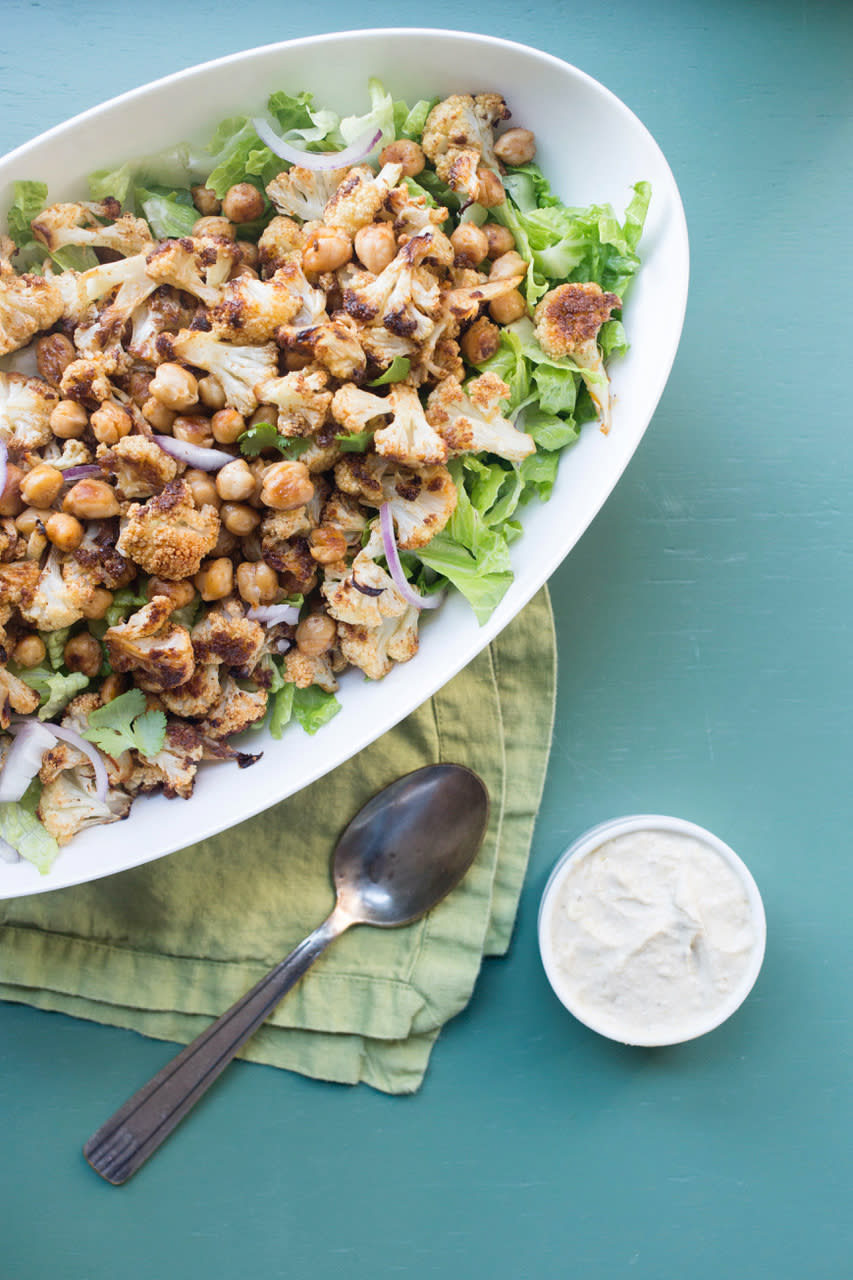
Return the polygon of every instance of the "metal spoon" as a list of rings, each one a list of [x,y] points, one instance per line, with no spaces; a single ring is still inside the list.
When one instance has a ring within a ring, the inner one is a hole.
[[[489,801],[486,787],[476,774],[461,766],[438,763],[405,775],[374,796],[347,826],[332,859],[337,902],[329,917],[236,1003],[182,1051],[131,1098],[91,1137],[82,1150],[92,1168],[115,1186],[124,1183],[163,1142],[307,969],[336,937],[355,924],[394,927],[411,923],[432,908],[460,882],[480,847],[488,821]]]

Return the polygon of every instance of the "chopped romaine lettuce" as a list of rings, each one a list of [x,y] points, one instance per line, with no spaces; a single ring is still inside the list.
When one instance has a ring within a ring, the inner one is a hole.
[[[0,803],[0,837],[16,850],[21,857],[31,862],[42,875],[48,873],[60,851],[57,841],[46,830],[36,816],[36,810],[41,794],[41,784],[35,778],[19,802]]]
[[[270,701],[271,707],[268,723],[269,731],[274,738],[280,739],[287,724],[294,718],[306,732],[313,735],[340,711],[340,704],[334,694],[325,691],[315,684],[305,688],[297,688],[294,684],[282,682],[281,686],[272,693]]]
[[[63,673],[59,671],[38,668],[22,669],[17,673],[20,679],[39,694],[41,700],[37,716],[41,720],[50,720],[70,702],[73,697],[88,686],[90,678],[80,672]]]

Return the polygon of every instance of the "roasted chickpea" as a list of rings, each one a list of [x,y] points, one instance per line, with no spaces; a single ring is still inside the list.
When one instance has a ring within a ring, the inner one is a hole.
[[[199,509],[205,505],[211,505],[218,508],[220,504],[220,500],[212,475],[200,469],[187,469],[182,478],[188,485],[191,491],[195,505]]]
[[[476,267],[486,258],[488,251],[488,240],[486,234],[474,222],[462,222],[451,234],[450,239],[455,255],[455,265],[466,267]]]
[[[40,637],[35,633],[29,633],[19,638],[12,651],[12,659],[19,665],[28,669],[39,665],[46,658],[46,646]]]
[[[490,208],[504,203],[506,197],[504,188],[500,178],[493,170],[482,167],[477,170],[478,185],[477,196],[477,203],[486,208]]]
[[[127,376],[126,389],[132,401],[141,409],[150,395],[150,384],[154,376],[154,370],[137,368],[132,370]]]
[[[489,306],[489,314],[496,323],[503,325],[509,324],[526,314],[527,308],[525,298],[516,288],[494,300]]]
[[[36,360],[39,375],[47,382],[54,386],[58,386],[65,370],[69,364],[78,358],[74,346],[68,338],[58,332],[41,337],[35,344]]]
[[[213,559],[229,556],[235,551],[238,545],[238,538],[226,528],[224,524],[220,524],[219,533],[215,544],[210,553]]]
[[[232,408],[220,408],[213,415],[210,422],[211,431],[215,441],[221,444],[233,444],[247,428],[246,421],[238,411]]]
[[[287,372],[296,371],[308,367],[312,362],[312,357],[309,355],[304,355],[296,351],[287,351],[284,356],[284,365]]]
[[[84,536],[84,527],[76,517],[62,512],[52,512],[44,523],[46,535],[52,544],[62,551],[73,551],[82,543]]]
[[[110,673],[101,684],[100,691],[101,702],[105,704],[113,700],[125,691],[125,677],[118,673]]]
[[[220,517],[227,530],[238,537],[244,537],[253,532],[260,522],[261,517],[258,511],[244,503],[224,503],[220,510]]]
[[[208,375],[198,380],[198,393],[199,401],[207,408],[215,411],[220,410],[225,406],[226,399],[224,391],[219,381],[213,375]]]
[[[381,165],[390,164],[402,164],[402,176],[415,177],[424,169],[426,161],[424,152],[419,144],[413,140],[399,139],[388,144],[382,150],[379,157]]]
[[[255,482],[255,490],[248,500],[251,505],[257,507],[262,507],[261,495],[263,483],[263,477],[269,463],[262,458],[259,457],[252,460],[248,465]]]
[[[536,152],[536,146],[535,135],[530,130],[518,127],[514,127],[508,130],[496,140],[494,149],[496,155],[501,162],[510,167],[515,167],[527,164],[534,159]]]
[[[195,598],[195,590],[192,583],[187,580],[175,581],[167,580],[153,575],[148,581],[147,594],[149,601],[156,596],[164,596],[169,599],[174,609],[186,607]]]
[[[518,252],[511,250],[494,260],[488,277],[492,280],[503,279],[526,274],[527,264]]]
[[[97,675],[103,663],[103,653],[100,642],[85,630],[72,637],[66,642],[63,653],[64,661],[70,671],[78,671],[91,678]]]
[[[120,405],[108,401],[103,403],[90,417],[90,425],[97,440],[101,443],[108,445],[113,445],[130,433],[132,429],[132,418]]]
[[[496,259],[515,248],[515,239],[510,229],[499,224],[486,222],[481,229],[487,237],[488,245],[487,256],[491,259]]]
[[[159,365],[149,387],[150,394],[169,409],[179,412],[190,408],[198,402],[198,381],[191,371],[176,363],[167,362]]]
[[[178,440],[202,447],[211,447],[214,443],[210,419],[202,415],[180,414],[172,422],[172,435]]]
[[[359,229],[355,235],[354,244],[356,255],[366,270],[375,275],[380,274],[396,256],[397,244],[393,228],[390,223],[372,223]]]
[[[279,411],[276,405],[260,405],[252,414],[246,423],[247,427],[253,427],[263,423],[270,423],[276,425]]]
[[[229,274],[229,280],[233,280],[242,277],[248,277],[254,279],[259,279],[259,274],[257,270],[251,266],[241,261],[235,264],[232,268]]]
[[[221,599],[231,594],[233,587],[233,563],[227,556],[213,560],[206,561],[194,579],[195,585],[201,596],[205,602]]]
[[[241,264],[252,269],[256,272],[259,266],[260,256],[258,246],[253,242],[239,239],[236,243],[240,251],[240,258]]]
[[[96,587],[91,598],[81,609],[84,617],[89,620],[97,620],[103,618],[113,602],[113,592],[103,587]]]
[[[244,182],[236,184],[229,188],[222,202],[222,214],[233,223],[239,224],[254,221],[262,217],[265,207],[265,202],[262,193],[250,183]]]
[[[340,531],[330,528],[321,526],[311,531],[309,538],[309,549],[311,557],[319,564],[331,564],[346,557],[347,545],[345,537]]]
[[[336,626],[334,620],[326,614],[317,612],[310,614],[299,622],[297,626],[295,636],[298,649],[307,656],[318,656],[328,651],[334,644],[336,637]]]
[[[249,499],[255,493],[255,478],[244,459],[236,459],[221,468],[216,476],[215,485],[217,493],[222,500],[231,502],[235,501],[239,502]]]
[[[251,606],[270,604],[276,600],[280,590],[278,577],[274,569],[262,560],[255,562],[245,561],[238,565],[236,575],[237,589],[242,599]]]
[[[60,400],[52,411],[49,420],[50,428],[54,435],[61,439],[79,438],[84,434],[89,420],[88,415],[84,407],[74,400]]]
[[[304,270],[309,273],[318,274],[336,270],[351,260],[353,251],[352,241],[347,232],[340,228],[320,226],[314,228],[307,237],[302,254]]]
[[[221,202],[213,190],[203,185],[197,185],[190,188],[194,206],[202,217],[210,217],[218,215],[221,210]]]
[[[26,507],[14,518],[15,529],[25,537],[29,537],[40,524],[44,525],[53,513],[48,509],[43,509],[32,507]]]
[[[207,215],[198,219],[194,224],[192,230],[192,236],[197,237],[209,236],[222,237],[233,240],[236,238],[236,231],[232,222],[224,217]]]
[[[114,491],[105,481],[86,478],[77,482],[65,495],[62,505],[62,510],[83,520],[103,519],[120,514],[120,508]]]
[[[478,365],[484,362],[496,353],[500,345],[500,336],[499,329],[487,317],[480,317],[467,331],[460,341],[460,346],[463,357],[471,364]]]
[[[169,409],[153,396],[147,399],[142,406],[142,413],[151,426],[160,433],[171,434],[174,421],[176,416],[175,412]]]
[[[63,487],[64,482],[62,472],[49,464],[41,463],[25,474],[21,482],[20,490],[22,499],[29,505],[45,508],[49,508],[59,495]]]
[[[304,505],[310,501],[314,494],[314,488],[308,468],[305,464],[297,461],[282,461],[267,467],[263,474],[263,483],[260,497],[263,504],[276,510],[290,510]]]
[[[25,504],[21,496],[21,483],[24,477],[23,471],[14,464],[8,463],[6,470],[6,475],[0,498],[0,516],[18,516],[23,511]]]

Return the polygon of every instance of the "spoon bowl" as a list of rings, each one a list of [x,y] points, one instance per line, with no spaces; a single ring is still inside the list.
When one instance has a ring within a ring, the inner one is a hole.
[[[488,824],[489,800],[484,782],[472,771],[456,764],[435,764],[401,777],[373,797],[347,826],[336,847],[332,868],[337,900],[331,914],[283,960],[136,1093],[84,1145],[84,1155],[93,1169],[113,1185],[123,1184],[163,1142],[282,999],[332,941],[352,925],[365,924],[386,928],[408,924],[428,912],[462,880],[481,844]]]

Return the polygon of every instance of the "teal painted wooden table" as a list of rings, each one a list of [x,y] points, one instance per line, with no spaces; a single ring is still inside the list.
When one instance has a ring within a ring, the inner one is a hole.
[[[478,3],[374,3],[358,13],[332,0],[315,16],[256,0],[233,9],[152,0],[134,12],[103,0],[5,0],[0,58],[0,153],[81,109],[149,79],[241,47],[355,24],[460,26],[535,43],[602,79],[640,115],[666,151],[682,190],[691,234],[692,278],[685,333],[670,383],[644,442],[609,503],[552,582],[560,649],[559,704],[553,756],[513,947],[507,961],[487,963],[470,1007],[443,1034],[422,1092],[407,1100],[324,1085],[270,1069],[237,1064],[145,1175],[117,1192],[85,1167],[79,1146],[113,1104],[165,1062],[164,1046],[138,1036],[12,1005],[0,1006],[0,1117],[2,1121],[0,1276],[8,1280],[255,1276],[543,1277],[834,1280],[851,1273],[851,1054],[853,1042],[849,932],[853,695],[850,682],[853,437],[846,395],[852,274],[846,232],[851,201],[853,10],[846,4],[663,4]],[[713,828],[744,856],[764,893],[769,929],[766,963],[752,997],[722,1030],[667,1052],[629,1050],[595,1037],[563,1013],[540,971],[535,932],[537,903],[552,863],[574,835],[598,819],[635,810],[674,812]]]

